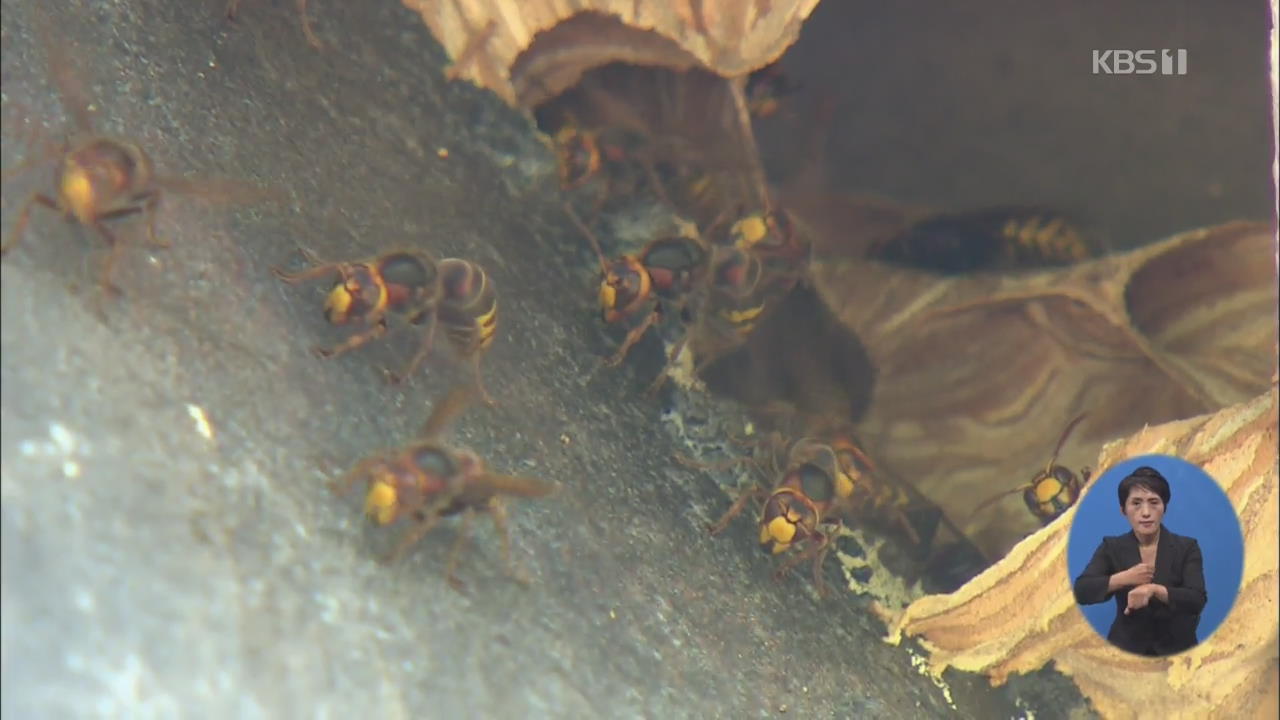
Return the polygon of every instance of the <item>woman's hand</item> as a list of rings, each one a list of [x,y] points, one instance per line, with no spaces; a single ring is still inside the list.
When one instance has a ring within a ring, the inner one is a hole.
[[[1128,615],[1133,611],[1147,607],[1151,598],[1156,593],[1157,585],[1146,583],[1135,588],[1128,593],[1128,604],[1123,614]]]
[[[1111,576],[1108,590],[1113,591],[1125,587],[1140,586],[1151,582],[1154,576],[1154,565],[1149,563],[1140,563],[1128,569],[1117,573]]]

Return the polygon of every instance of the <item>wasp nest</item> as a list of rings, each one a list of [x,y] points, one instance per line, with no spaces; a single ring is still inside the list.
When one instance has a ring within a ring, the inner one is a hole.
[[[842,323],[860,336],[878,373],[872,404],[859,429],[870,455],[936,502],[990,558],[997,558],[1040,525],[1017,496],[975,514],[981,500],[1027,482],[1050,458],[1056,440],[1072,417],[1088,413],[1057,460],[1075,471],[1094,458],[1103,441],[1135,432],[1141,427],[1210,413],[1255,396],[1268,388],[1276,357],[1274,237],[1268,223],[1235,222],[1181,234],[1143,247],[1062,268],[1015,274],[984,273],[945,278],[821,251],[813,267],[814,284]]]
[[[1097,463],[1102,470],[1127,458],[1150,453],[1174,454],[1200,466],[1221,484],[1240,518],[1245,538],[1244,570],[1238,599],[1226,620],[1208,640],[1185,653],[1167,658],[1140,658],[1117,650],[1093,630],[1074,604],[1065,555],[1074,508],[1015,547],[1009,555],[951,595],[926,596],[915,602],[894,622],[889,640],[896,644],[904,634],[922,636],[935,674],[949,667],[988,674],[993,684],[1002,684],[1010,673],[1034,671],[1052,659],[1058,670],[1071,677],[1104,717],[1124,718],[1142,716],[1178,718],[1266,716],[1274,710],[1280,679],[1277,675],[1280,587],[1278,575],[1277,430],[1277,388],[1256,398],[1209,415],[1146,428],[1127,438],[1106,444]]]
[[[418,12],[454,62],[450,77],[462,77],[494,92],[511,105],[531,109],[576,84],[586,70],[616,62],[684,70],[700,66],[725,77],[741,77],[776,60],[797,39],[801,25],[819,0],[573,0],[402,0],[407,8]]]

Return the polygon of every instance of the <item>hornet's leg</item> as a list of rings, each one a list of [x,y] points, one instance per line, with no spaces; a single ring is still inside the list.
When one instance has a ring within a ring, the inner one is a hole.
[[[484,385],[480,367],[481,353],[477,351],[472,357],[470,361],[473,371],[474,381],[475,387],[483,403],[490,407],[496,407],[496,402],[488,392]]]
[[[774,581],[781,581],[796,566],[811,558],[815,560],[815,579],[819,595],[826,595],[825,583],[821,577],[821,563],[829,549],[829,539],[827,535],[821,533],[818,538],[808,541],[807,547],[803,550],[794,554],[780,565],[774,573]]]
[[[474,519],[474,510],[468,509],[463,511],[457,537],[448,554],[446,566],[446,580],[455,590],[462,592],[465,586],[463,582],[455,575],[464,548],[468,540]]]
[[[390,384],[394,385],[399,384],[409,378],[415,373],[432,350],[437,321],[436,311],[429,312],[428,325],[424,332],[419,348],[403,371],[398,374],[389,370],[384,370],[384,378]]]
[[[914,545],[921,545],[921,539],[903,510],[896,506],[892,511],[896,523],[908,536]]]
[[[167,239],[159,238],[156,233],[156,221],[157,211],[162,194],[158,191],[153,191],[144,201],[142,209],[144,214],[147,227],[148,239],[153,246],[160,248],[168,248],[172,245]]]
[[[712,536],[724,531],[732,520],[744,510],[749,501],[762,498],[766,491],[756,484],[742,492],[722,517],[707,529]]]
[[[499,537],[501,545],[501,553],[506,573],[514,580],[523,585],[529,585],[531,580],[526,572],[516,567],[512,557],[512,546],[508,518],[505,504],[498,498],[493,498],[489,504],[488,511]]]
[[[313,32],[312,26],[307,14],[307,8],[308,0],[297,0],[297,10],[301,17],[302,28],[307,41],[314,49],[319,50],[323,49],[323,44]]]
[[[281,280],[289,284],[294,284],[326,275],[340,270],[342,263],[322,263],[315,254],[299,246],[298,251],[303,257],[306,262],[313,266],[305,270],[295,273],[288,273],[277,267],[271,268],[272,273]]]
[[[23,204],[8,239],[0,247],[0,256],[6,254],[19,242],[27,224],[30,218],[30,211],[34,205],[38,204],[56,211],[60,208],[54,199],[39,193],[33,193]]]
[[[659,374],[646,391],[647,396],[652,397],[656,395],[669,377],[671,371],[675,366],[678,359],[682,353],[689,339],[689,334],[687,331],[671,350],[666,363]]]
[[[636,344],[648,330],[661,316],[660,310],[655,309],[637,326],[628,332],[622,344],[614,354],[603,360],[601,364],[606,367],[615,367],[621,363],[632,346]]]
[[[678,453],[674,457],[677,463],[692,469],[714,472],[718,472],[730,469],[742,464],[751,462],[752,458],[745,456],[730,458],[717,462],[708,463],[699,461],[682,454]]]
[[[823,565],[832,545],[826,535],[814,555],[813,567],[814,581],[815,586],[820,597],[826,598],[829,594],[829,591],[823,577]]]
[[[105,293],[109,296],[123,296],[123,291],[111,279],[114,267],[119,258],[119,254],[123,250],[123,246],[115,235],[100,221],[94,221],[92,226],[107,242],[110,249],[100,272],[100,285]]]
[[[361,477],[365,477],[371,468],[384,459],[379,455],[375,455],[362,460],[342,476],[336,480],[329,483],[329,487],[334,494],[338,496],[345,495]]]
[[[384,318],[366,330],[351,336],[341,343],[330,348],[326,348],[317,346],[312,349],[313,354],[322,359],[332,358],[347,353],[383,336],[387,330],[387,325]]]
[[[409,549],[429,533],[440,522],[441,516],[435,513],[430,513],[411,528],[402,538],[395,548],[387,555],[383,559],[384,564],[393,564],[399,561]]]

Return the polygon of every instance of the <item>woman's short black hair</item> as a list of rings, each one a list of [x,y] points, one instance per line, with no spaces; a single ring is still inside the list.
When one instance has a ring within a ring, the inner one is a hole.
[[[1169,503],[1171,495],[1169,483],[1157,470],[1148,466],[1141,466],[1135,470],[1121,482],[1118,488],[1119,501],[1122,511],[1132,490],[1136,488],[1142,488],[1154,493],[1160,497],[1166,507]]]

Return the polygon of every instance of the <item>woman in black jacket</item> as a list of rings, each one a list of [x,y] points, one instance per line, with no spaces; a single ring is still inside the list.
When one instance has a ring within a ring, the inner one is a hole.
[[[1200,547],[1195,539],[1170,532],[1161,522],[1170,498],[1169,483],[1156,469],[1144,466],[1137,469],[1120,483],[1118,493],[1121,509],[1133,530],[1128,534],[1105,537],[1074,585],[1075,599],[1082,605],[1101,603],[1114,596],[1117,614],[1106,639],[1123,650],[1146,656],[1164,656],[1184,651],[1197,644],[1196,630],[1207,599]]]

